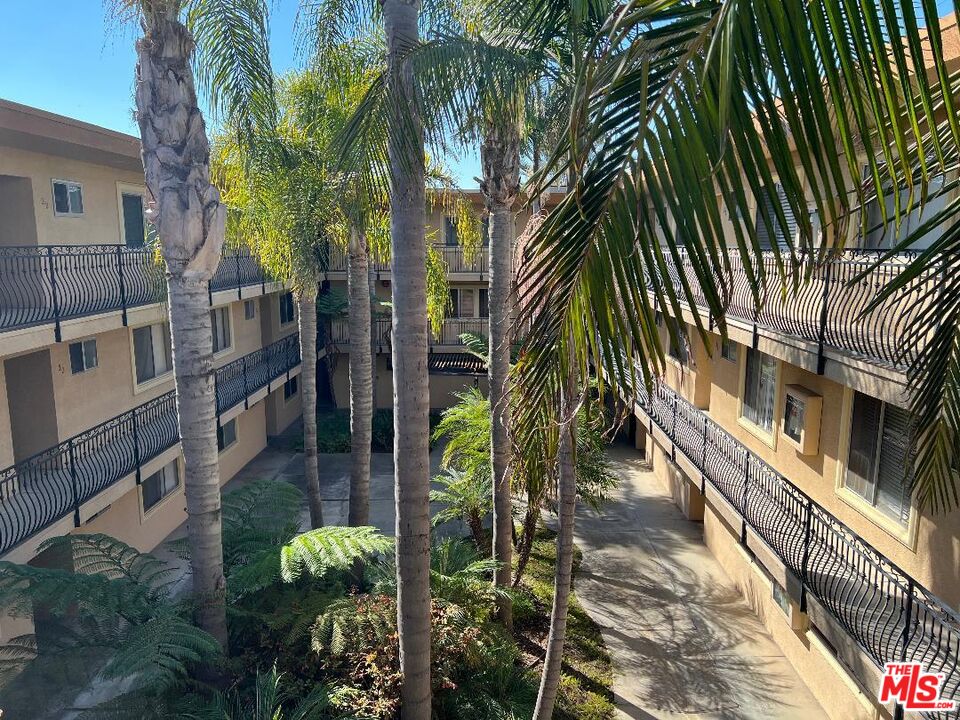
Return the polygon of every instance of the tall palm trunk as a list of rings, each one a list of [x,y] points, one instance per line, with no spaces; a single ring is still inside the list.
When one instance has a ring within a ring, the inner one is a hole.
[[[198,108],[191,64],[195,41],[176,17],[176,7],[161,9],[144,15],[144,35],[136,44],[138,54],[136,96],[146,183],[155,204],[154,222],[162,242],[162,253],[166,262],[178,417],[185,467],[184,479],[193,588],[198,624],[226,647],[225,580],[223,568],[219,471],[216,435],[217,424],[208,282],[216,270],[224,239],[225,210],[209,178],[209,148],[202,116]]]
[[[395,108],[395,129],[389,141],[393,304],[392,347],[393,369],[398,627],[402,678],[401,709],[402,720],[428,720],[431,716],[430,639],[430,589],[429,446],[427,348],[424,139],[420,117],[417,110],[411,64],[402,55],[417,43],[419,0],[381,0],[388,55],[388,79]]]
[[[560,680],[572,575],[573,553],[573,539],[576,493],[575,449],[576,445],[576,378],[575,365],[571,355],[562,389],[561,410],[564,420],[560,428],[557,458],[558,470],[558,532],[556,540],[557,561],[555,569],[555,584],[549,636],[535,712],[533,720],[550,720],[555,704]]]
[[[488,369],[491,410],[491,461],[493,485],[493,527],[492,556],[498,563],[494,584],[505,588],[511,586],[512,540],[513,529],[510,460],[510,390],[509,379],[512,338],[514,225],[511,209],[519,188],[519,133],[515,125],[489,125],[480,151],[483,176],[481,187],[489,214],[489,355]],[[508,596],[498,602],[500,619],[512,631],[512,606]]]
[[[351,233],[348,251],[347,278],[348,287],[350,338],[349,359],[351,450],[351,464],[348,521],[349,526],[363,526],[369,524],[369,499],[373,401],[373,367],[371,332],[371,305],[367,247],[365,235],[354,229]]]
[[[316,301],[319,289],[316,279],[303,284],[299,291],[299,322],[302,370],[301,375],[301,390],[304,444],[305,479],[309,503],[311,528],[320,528],[323,524],[322,507],[318,463],[317,408],[317,312]]]

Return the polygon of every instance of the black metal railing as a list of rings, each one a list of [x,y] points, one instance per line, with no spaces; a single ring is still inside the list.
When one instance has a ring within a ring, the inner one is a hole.
[[[904,331],[922,308],[923,297],[937,281],[938,269],[932,266],[911,282],[907,289],[866,313],[867,308],[887,285],[900,275],[915,254],[904,253],[885,261],[862,279],[853,280],[875,264],[881,251],[846,250],[822,264],[804,260],[794,272],[800,280],[795,287],[783,293],[774,255],[768,252],[764,255],[765,285],[759,289],[763,303],[758,310],[754,301],[751,281],[738,255],[732,255],[729,272],[724,279],[730,293],[725,316],[754,326],[797,337],[817,344],[819,372],[823,371],[824,348],[834,348],[887,366],[906,367],[917,349],[904,343]],[[707,305],[688,255],[682,251],[680,267],[669,258],[669,279],[679,288],[681,275],[689,282],[697,305],[705,314]]]
[[[175,393],[171,391],[113,418],[0,472],[0,555],[31,536],[71,513],[79,525],[81,505],[124,477],[136,472],[146,463],[179,441]],[[299,335],[293,334],[219,368],[215,376],[218,415],[244,401],[252,394],[300,364]]]
[[[156,262],[154,251],[148,248],[131,249],[120,245],[36,246],[0,247],[0,331],[51,323],[56,325],[58,337],[61,321],[102,313],[118,311],[163,301],[167,295],[163,267]],[[267,283],[269,279],[255,259],[247,250],[225,250],[210,284],[210,293]]]
[[[489,320],[485,318],[448,318],[443,321],[440,332],[435,333],[432,329],[428,330],[428,341],[431,347],[454,347],[463,346],[459,336],[467,332],[487,336],[489,329]],[[380,347],[382,351],[391,345],[392,322],[390,318],[373,318],[371,330],[371,341],[374,346]],[[346,346],[349,342],[350,335],[349,322],[343,318],[337,318],[331,322],[331,339],[334,343]]]
[[[459,245],[434,244],[433,246],[441,255],[446,265],[448,274],[471,274],[484,275],[488,272],[489,260],[489,252],[486,246],[480,247],[469,251]],[[326,255],[327,272],[345,273],[347,269],[347,260],[345,252],[340,248],[328,245],[325,251]],[[371,264],[370,270],[378,274],[391,273],[391,267],[389,262],[376,261]]]
[[[879,667],[888,662],[922,662],[929,672],[944,673],[942,699],[960,699],[960,615],[909,576],[812,499],[750,451],[706,415],[663,384],[657,384],[649,396],[644,390],[640,379],[640,408],[740,515],[743,520],[802,582],[803,591],[816,599]],[[928,717],[957,718],[959,713],[934,713]]]

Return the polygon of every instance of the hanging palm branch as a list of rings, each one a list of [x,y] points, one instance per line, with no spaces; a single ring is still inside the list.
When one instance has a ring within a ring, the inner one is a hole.
[[[636,365],[647,383],[662,369],[664,356],[655,321],[658,308],[682,318],[681,304],[702,309],[693,319],[703,337],[712,323],[725,333],[724,315],[731,294],[732,262],[742,266],[757,305],[798,288],[856,233],[868,232],[866,206],[878,198],[883,223],[897,229],[907,216],[954,183],[933,184],[932,178],[956,172],[960,117],[953,103],[958,79],[948,70],[937,4],[870,0],[854,4],[833,0],[786,4],[777,0],[634,0],[617,8],[596,34],[578,74],[566,133],[534,184],[540,189],[561,178],[573,178],[570,191],[528,244],[521,280],[524,323],[531,331],[517,370],[522,423],[543,423],[545,406],[556,406],[564,338],[572,336],[580,372],[595,364],[602,380],[632,392]],[[949,228],[935,247],[919,255],[877,302],[903,289],[934,262],[944,268],[943,283],[923,297],[924,306],[899,342],[921,349],[910,358],[908,373],[916,422],[916,490],[919,504],[941,510],[956,506],[957,399],[954,379],[960,376],[956,268],[957,233]],[[570,8],[558,0],[527,15],[514,8],[512,22],[530,36],[555,32],[557,14]],[[954,201],[890,251],[902,250],[939,223],[952,224],[960,205]],[[761,234],[749,218],[755,201],[764,230],[785,240],[770,246],[765,263]],[[681,265],[681,252],[695,279],[671,269]],[[794,237],[787,215],[797,219],[798,231]]]

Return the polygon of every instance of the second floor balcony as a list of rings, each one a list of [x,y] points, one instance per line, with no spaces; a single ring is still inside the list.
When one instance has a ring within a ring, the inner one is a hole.
[[[489,258],[489,249],[485,246],[469,251],[459,245],[434,244],[433,246],[440,254],[447,268],[448,275],[457,279],[483,281],[488,278]],[[341,276],[345,277],[347,269],[347,258],[345,253],[342,249],[335,247],[330,247],[328,251],[328,259],[327,274],[336,277]],[[389,278],[391,271],[390,263],[373,261],[370,265],[370,271],[374,273],[379,280]]]
[[[872,308],[872,304],[884,289],[904,271],[913,256],[905,253],[884,261],[868,273],[882,255],[881,251],[846,250],[820,264],[805,259],[795,271],[796,285],[784,288],[777,273],[775,256],[770,251],[764,253],[763,264],[767,279],[759,289],[761,304],[756,306],[751,279],[738,256],[732,253],[730,267],[724,280],[728,289],[726,320],[751,330],[789,336],[806,343],[817,356],[817,370],[822,373],[826,356],[831,353],[851,356],[875,364],[900,370],[906,367],[914,356],[916,348],[905,345],[906,331],[929,298],[938,278],[938,269],[931,267],[914,279],[906,290]],[[707,317],[707,300],[696,280],[696,275],[688,255],[681,250],[679,264],[668,258],[669,276],[675,287],[681,288],[683,278],[689,283],[704,324],[715,326],[714,318]]]
[[[428,328],[428,341],[431,351],[447,351],[464,346],[459,336],[468,333],[486,337],[489,331],[489,318],[446,318],[443,322],[440,332],[436,333]],[[381,353],[391,352],[392,322],[389,317],[378,317],[373,319],[371,329],[371,342],[376,352]],[[329,340],[343,352],[349,351],[350,333],[349,322],[344,318],[337,318],[332,321]]]
[[[130,248],[120,245],[48,245],[37,246],[0,247],[0,333],[17,329],[53,324],[59,341],[61,322],[82,317],[120,311],[125,316],[128,309],[165,301],[166,283],[163,268],[151,248]],[[239,296],[243,287],[260,286],[261,292],[272,281],[247,250],[225,250],[210,285],[210,294],[236,290]]]

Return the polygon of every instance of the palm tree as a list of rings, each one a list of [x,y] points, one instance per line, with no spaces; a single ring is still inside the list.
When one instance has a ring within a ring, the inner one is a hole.
[[[270,97],[272,84],[267,43],[265,5],[258,0],[198,1],[190,5],[189,28],[183,23],[186,3],[181,0],[116,0],[116,11],[138,22],[143,33],[137,42],[136,104],[146,182],[151,198],[151,222],[156,226],[166,267],[179,426],[185,465],[185,485],[194,593],[199,625],[226,647],[225,584],[222,561],[219,472],[216,438],[216,412],[208,283],[216,269],[224,239],[224,209],[209,178],[209,149],[204,122],[198,106],[192,63],[199,58],[201,85],[207,89],[214,110],[241,120],[259,112],[258,98]]]
[[[425,181],[423,129],[417,105],[411,63],[403,54],[418,42],[419,1],[384,0],[381,4],[387,49],[387,81],[395,107],[392,128],[405,128],[405,133],[392,132],[389,138],[392,296],[393,308],[392,337],[397,570],[397,606],[402,678],[402,717],[406,720],[429,720],[431,713],[430,642],[431,607],[430,602],[429,431],[429,394],[427,370],[427,286],[425,232]]]
[[[598,367],[601,393],[611,383],[628,393],[636,391],[635,367],[648,384],[664,365],[648,286],[661,307],[680,318],[680,302],[697,307],[690,280],[675,285],[668,268],[680,262],[678,246],[683,245],[711,318],[724,333],[731,255],[742,261],[759,307],[766,294],[801,285],[814,267],[843,245],[851,225],[868,223],[861,209],[877,198],[886,221],[897,225],[912,209],[945,191],[932,189],[931,178],[956,171],[960,120],[954,100],[956,79],[947,70],[935,4],[863,2],[784,3],[772,0],[649,3],[637,0],[617,8],[582,53],[566,134],[535,183],[535,192],[557,176],[569,175],[571,192],[532,238],[520,280],[524,317],[532,326],[516,372],[523,426],[563,412],[561,366],[568,350],[576,357],[575,367]],[[878,302],[904,289],[932,264],[944,274],[908,331],[905,345],[921,345],[908,374],[914,393],[917,498],[920,505],[942,510],[960,503],[956,479],[958,408],[955,379],[960,369],[960,310],[955,289],[960,273],[949,260],[960,248],[960,234],[951,227],[879,296]],[[784,248],[773,245],[774,275],[760,262],[760,240],[748,217],[751,196],[764,209],[763,223],[788,239]],[[960,211],[955,200],[892,250],[899,250]],[[526,36],[551,25],[556,14],[552,3],[520,24]],[[793,239],[773,180],[775,176],[801,231]],[[726,246],[722,208],[733,221],[736,246]],[[821,225],[816,234],[808,210],[809,196]],[[705,321],[695,313],[697,330],[706,338]],[[895,210],[884,209],[884,196],[894,198]]]

